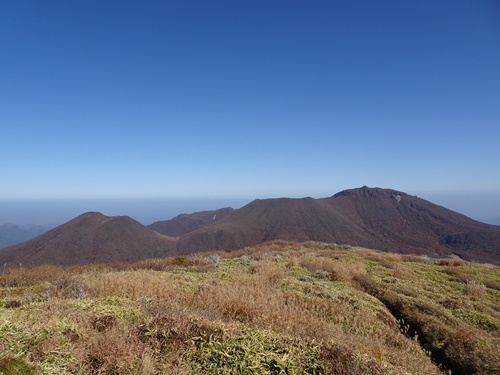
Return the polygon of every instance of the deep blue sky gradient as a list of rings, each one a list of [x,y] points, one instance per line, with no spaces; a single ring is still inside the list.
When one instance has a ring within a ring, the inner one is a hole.
[[[25,1],[0,1],[0,200],[33,199],[203,199],[230,199],[278,197],[329,196],[343,189],[365,185],[392,188],[416,195],[435,194],[476,197],[486,194],[500,198],[500,3],[494,0],[390,1],[99,1],[95,0]],[[494,202],[483,217],[500,217],[500,203]]]

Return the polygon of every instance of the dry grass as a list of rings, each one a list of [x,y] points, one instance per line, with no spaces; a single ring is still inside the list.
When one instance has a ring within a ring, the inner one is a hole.
[[[464,266],[466,264],[465,261],[462,260],[458,258],[448,258],[446,259],[442,259],[438,261],[438,264],[443,266],[456,267]]]
[[[475,282],[476,281],[468,281],[466,287],[465,291],[467,295],[471,298],[475,300],[480,300],[485,296],[486,292],[486,287],[484,284]]]
[[[500,292],[492,287],[500,282],[497,268],[488,268],[466,263],[462,266],[424,261],[413,262],[406,256],[378,253],[371,250],[312,243],[300,244],[278,241],[235,252],[206,253],[166,259],[147,260],[131,265],[62,268],[46,266],[29,269],[15,269],[0,273],[0,373],[21,367],[25,373],[134,374],[251,374],[435,374],[442,373],[420,346],[419,342],[441,362],[454,369],[461,365],[469,373],[494,374],[500,367],[495,353],[499,343],[500,313],[498,309]]]
[[[321,271],[327,273],[324,275],[329,277],[333,280],[339,281],[350,282],[355,278],[366,274],[366,266],[362,263],[356,262],[352,262],[342,259],[333,259],[330,257],[303,257],[300,261],[300,266],[316,272]]]
[[[0,287],[23,287],[35,285],[45,281],[52,281],[65,275],[70,273],[72,271],[51,265],[42,265],[40,266],[27,268],[25,267],[16,267],[3,270],[0,273]]]
[[[117,297],[133,299],[150,298],[157,298],[170,299],[175,293],[175,287],[172,281],[168,278],[164,277],[164,275],[149,271],[138,270],[132,271],[106,272],[90,274],[83,277],[85,284],[85,288],[89,294],[89,296],[94,298]]]

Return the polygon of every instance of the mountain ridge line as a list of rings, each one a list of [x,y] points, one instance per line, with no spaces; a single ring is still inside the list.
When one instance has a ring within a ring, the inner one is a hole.
[[[482,223],[446,208],[396,190],[364,187],[345,190],[326,198],[283,198],[257,199],[236,210],[228,207],[212,211],[205,211],[179,215],[172,219],[153,223],[145,226],[127,216],[106,216],[96,212],[87,212],[41,235],[23,243],[0,249],[0,263],[32,265],[50,263],[66,265],[99,262],[131,262],[146,258],[184,255],[200,251],[233,250],[255,245],[272,240],[282,240],[302,242],[313,241],[353,245],[405,254],[414,253],[437,257],[458,256],[463,259],[494,263],[500,263],[500,226]]]

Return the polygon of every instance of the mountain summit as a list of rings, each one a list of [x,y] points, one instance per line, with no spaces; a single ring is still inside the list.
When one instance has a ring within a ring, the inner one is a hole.
[[[96,212],[88,212],[33,239],[20,244],[0,249],[0,260],[2,264],[13,265],[31,265],[43,263],[50,263],[64,265],[110,262],[130,262],[142,259],[175,255],[176,244],[172,238],[159,234],[127,216],[109,217]]]
[[[431,256],[446,256],[454,254],[466,259],[496,262],[500,262],[500,227],[478,222],[458,213],[416,197],[396,190],[377,188],[366,187],[345,190],[328,198],[316,199],[311,198],[293,199],[284,198],[276,199],[256,200],[230,214],[219,221],[186,234],[179,239],[178,248],[180,252],[187,252],[220,249],[234,249],[252,245],[274,239],[301,241],[309,240],[361,246],[394,252],[427,254]]]
[[[238,249],[272,240],[313,241],[352,245],[399,253],[427,254],[432,257],[442,257],[456,255],[466,260],[500,263],[500,226],[485,224],[417,197],[395,190],[363,187],[342,191],[328,198],[316,199],[311,198],[293,199],[287,198],[255,200],[238,210],[228,208],[179,216],[173,219],[152,224],[151,228],[177,236],[170,237],[152,230],[126,216],[109,217],[93,212],[86,213],[50,231],[24,243],[0,249],[0,264],[16,265],[25,264],[53,263],[66,265],[105,262],[132,262],[142,259],[213,250]]]

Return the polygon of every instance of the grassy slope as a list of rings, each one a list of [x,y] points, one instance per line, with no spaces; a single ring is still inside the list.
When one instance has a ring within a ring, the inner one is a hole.
[[[104,374],[205,374],[441,374],[429,356],[444,364],[456,374],[500,374],[500,365],[497,353],[500,346],[500,274],[497,267],[451,260],[435,261],[356,248],[345,248],[315,243],[302,244],[273,242],[240,251],[143,261],[134,265],[62,268],[45,266],[29,269],[7,270],[0,274],[0,373],[25,374],[45,373]]]

